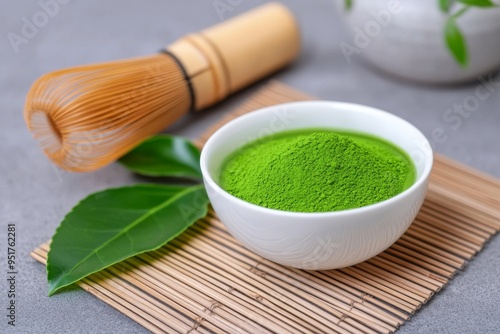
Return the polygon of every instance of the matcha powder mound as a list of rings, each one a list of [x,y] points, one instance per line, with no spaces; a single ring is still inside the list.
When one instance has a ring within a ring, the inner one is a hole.
[[[355,136],[324,131],[305,134],[291,134],[268,139],[248,145],[235,153],[223,165],[220,178],[221,186],[229,193],[248,202],[272,209],[300,212],[328,212],[356,208],[380,202],[398,194],[410,186],[413,181],[413,165],[403,155],[386,143],[374,138],[370,140],[356,140]]]

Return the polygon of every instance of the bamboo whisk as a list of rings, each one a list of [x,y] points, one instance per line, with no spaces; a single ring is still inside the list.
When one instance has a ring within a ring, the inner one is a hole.
[[[61,168],[72,171],[81,172],[91,171],[102,167],[119,158],[147,137],[161,131],[190,110],[200,110],[221,100],[230,94],[275,71],[292,61],[299,52],[300,39],[296,22],[291,13],[282,4],[272,3],[260,7],[250,12],[198,33],[186,36],[167,47],[164,52],[150,56],[60,70],[44,75],[35,82],[28,94],[24,114],[27,125],[49,158]]]

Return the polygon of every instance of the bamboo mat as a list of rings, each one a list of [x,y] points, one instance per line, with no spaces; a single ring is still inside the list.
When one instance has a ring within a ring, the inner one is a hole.
[[[155,333],[222,333],[392,333],[448,282],[458,270],[480,250],[486,241],[500,229],[500,181],[441,156],[436,156],[428,193],[423,207],[412,225],[402,238],[382,254],[356,266],[330,271],[305,271],[284,267],[268,261],[248,251],[230,236],[213,212],[172,242],[158,250],[140,255],[85,278],[77,285]],[[200,145],[222,124],[239,115],[263,106],[312,98],[275,81],[260,91],[200,139]],[[37,260],[45,264],[48,245],[44,243],[30,254]]]

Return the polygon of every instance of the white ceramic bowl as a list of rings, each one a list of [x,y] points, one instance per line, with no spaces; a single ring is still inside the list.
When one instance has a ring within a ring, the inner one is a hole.
[[[312,270],[340,268],[356,264],[377,255],[393,244],[407,229],[415,217],[423,202],[433,161],[433,154],[429,143],[423,134],[408,122],[392,114],[369,107],[345,103],[312,101],[283,104],[261,109],[237,118],[222,127],[209,138],[201,154],[201,168],[206,188],[214,210],[233,236],[249,249],[265,258],[283,265]],[[221,166],[227,156],[250,141],[273,133],[304,128],[327,128],[358,131],[378,136],[395,144],[407,152],[414,162],[417,172],[416,182],[403,193],[377,204],[349,210],[323,213],[302,213],[274,210],[258,206],[234,197],[222,189],[218,183]]]

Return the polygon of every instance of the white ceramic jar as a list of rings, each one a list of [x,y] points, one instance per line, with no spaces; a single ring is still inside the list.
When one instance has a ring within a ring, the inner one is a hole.
[[[471,80],[500,68],[500,7],[483,9],[471,8],[457,19],[457,23],[465,38],[469,54],[469,63],[467,68],[460,67],[447,48],[444,35],[444,30],[448,15],[441,11],[437,0],[352,0],[353,4],[351,10],[345,10],[345,0],[337,0],[339,17],[344,21],[350,33],[339,46],[347,62],[354,57],[363,57],[374,65],[388,73],[411,80],[430,83],[457,83]],[[449,12],[454,13],[461,8],[461,4],[455,3]]]

